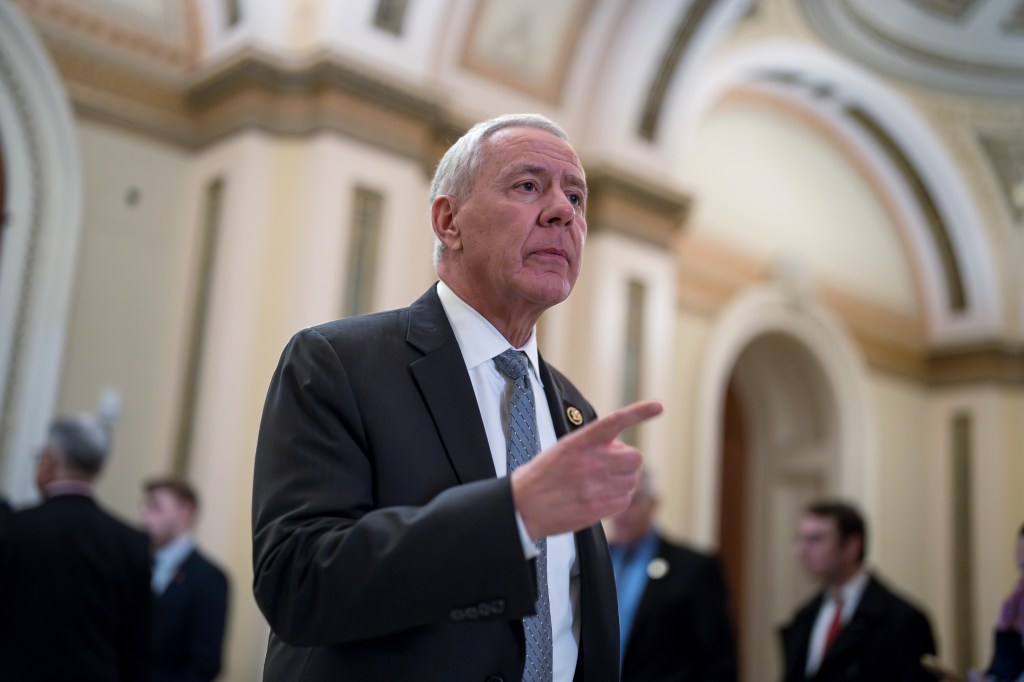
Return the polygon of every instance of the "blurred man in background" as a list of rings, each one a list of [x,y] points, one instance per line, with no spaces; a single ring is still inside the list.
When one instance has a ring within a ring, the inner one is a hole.
[[[109,454],[109,433],[93,416],[80,415],[58,419],[51,424],[47,441],[39,455],[36,481],[44,500],[39,506],[11,514],[7,540],[9,561],[2,577],[4,594],[0,600],[0,680],[22,682],[68,680],[79,682],[135,682],[146,678],[147,648],[152,597],[149,590],[150,561],[146,537],[103,510],[94,499],[94,484]]]
[[[198,498],[193,488],[183,481],[172,479],[156,479],[145,484],[142,511],[142,526],[149,535],[154,554],[154,566],[151,586],[156,598],[156,610],[151,641],[151,682],[196,682],[213,680],[221,670],[228,598],[228,583],[224,572],[198,550],[193,533],[198,507]]]
[[[640,485],[627,509],[611,518],[612,543],[610,547],[618,594],[623,682],[670,680],[678,682],[736,682],[737,668],[734,638],[729,618],[725,586],[717,561],[712,557],[667,541],[655,529],[653,521],[658,502],[649,472],[641,474]]]
[[[796,550],[804,569],[821,584],[822,591],[798,609],[792,621],[780,631],[785,664],[784,682],[811,680],[818,682],[926,682],[935,679],[921,665],[922,655],[936,653],[930,622],[921,611],[888,589],[879,579],[864,568],[867,544],[867,530],[861,514],[851,506],[840,502],[825,501],[809,505],[799,523]]]

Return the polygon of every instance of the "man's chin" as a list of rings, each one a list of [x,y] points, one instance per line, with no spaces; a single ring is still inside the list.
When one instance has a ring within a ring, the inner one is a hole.
[[[541,305],[551,306],[556,305],[567,299],[573,288],[573,284],[564,274],[547,272],[534,277],[527,288],[529,298],[534,302]]]

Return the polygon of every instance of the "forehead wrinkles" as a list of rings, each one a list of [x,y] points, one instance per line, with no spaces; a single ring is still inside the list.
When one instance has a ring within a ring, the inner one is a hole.
[[[494,176],[502,176],[526,169],[544,170],[570,178],[585,187],[585,174],[575,152],[567,143],[545,131],[518,128],[499,131],[487,141],[483,166],[492,170]]]

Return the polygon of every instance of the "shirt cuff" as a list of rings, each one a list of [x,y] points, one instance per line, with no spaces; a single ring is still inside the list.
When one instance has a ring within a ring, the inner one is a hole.
[[[520,514],[517,510],[515,516],[518,530],[525,559],[529,560],[539,556],[539,551],[535,544],[530,538]]]

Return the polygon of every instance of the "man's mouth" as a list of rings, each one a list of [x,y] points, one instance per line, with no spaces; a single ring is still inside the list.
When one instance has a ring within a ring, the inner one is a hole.
[[[543,249],[533,252],[533,255],[536,255],[546,257],[556,257],[568,261],[569,259],[566,252],[557,248],[546,248],[548,249]]]

